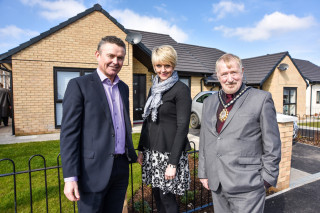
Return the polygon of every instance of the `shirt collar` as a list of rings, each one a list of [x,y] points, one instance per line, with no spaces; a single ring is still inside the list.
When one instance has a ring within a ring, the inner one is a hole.
[[[119,83],[120,79],[117,74],[116,76],[115,76],[113,84],[112,84],[110,79],[104,74],[98,69],[100,68],[97,68],[97,72],[99,77],[101,81],[101,82],[105,82],[110,85],[115,85]]]
[[[239,89],[236,93],[232,94],[232,98],[233,97],[237,96],[240,92],[241,91],[245,88],[245,84],[243,82],[241,86]],[[222,96],[224,101],[227,99],[226,94],[222,89]]]

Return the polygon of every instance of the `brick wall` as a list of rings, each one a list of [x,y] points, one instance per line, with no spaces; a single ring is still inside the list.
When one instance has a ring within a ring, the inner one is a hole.
[[[114,35],[125,40],[126,34],[103,14],[99,12],[95,11],[62,29],[32,45],[16,54],[12,58],[13,90],[16,135],[24,135],[48,133],[55,133],[61,131],[55,128],[54,95],[54,80],[53,67],[97,68],[97,62],[94,53],[101,38],[107,35]],[[132,89],[132,45],[128,49],[128,44],[126,41],[127,49],[127,53],[125,62],[119,76]],[[132,90],[130,93],[130,111],[131,119],[133,114],[132,103]]]
[[[280,130],[281,144],[281,159],[279,167],[280,168],[278,180],[276,188],[277,192],[278,191],[288,188],[290,183],[290,174],[291,166],[292,146],[293,125],[293,121],[283,122],[279,122],[278,120],[279,132]]]
[[[145,74],[146,76],[146,98],[147,96],[149,91],[152,85],[151,77],[153,74],[153,76],[157,75],[153,72],[149,72],[147,68],[139,61],[135,58],[133,60],[133,74]]]
[[[201,81],[201,79],[204,77],[200,77],[192,76],[191,79],[191,97],[194,98],[200,91],[201,93],[201,85],[202,84],[202,91],[208,91],[212,90],[217,91],[219,90],[219,87],[214,87],[214,88],[211,86],[205,86],[203,81]],[[201,84],[200,84],[200,80],[201,82]]]
[[[275,107],[277,112],[283,113],[283,87],[293,87],[297,88],[297,114],[303,115],[306,111],[306,83],[291,60],[287,55],[280,63],[285,63],[289,65],[289,68],[285,71],[280,71],[277,67],[263,85],[262,89],[271,93],[274,101]]]

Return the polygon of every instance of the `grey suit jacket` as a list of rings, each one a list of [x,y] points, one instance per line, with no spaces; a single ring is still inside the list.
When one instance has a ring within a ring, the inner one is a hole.
[[[113,154],[115,150],[115,133],[112,120],[112,116],[110,111],[109,106],[102,83],[96,71],[94,73],[73,79],[68,83],[63,102],[63,115],[60,138],[60,147],[63,170],[63,177],[69,177],[78,176],[79,187],[82,191],[91,192],[99,192],[106,188],[111,174],[114,158]],[[126,145],[125,150],[129,161],[136,162],[137,157],[132,143],[131,128],[131,123],[129,113],[129,88],[124,82],[120,81],[118,86],[122,99],[126,132]]]
[[[198,177],[208,179],[210,189],[216,191],[221,183],[223,189],[230,193],[239,193],[251,191],[263,186],[265,180],[272,185],[276,185],[279,169],[279,164],[281,157],[281,144],[280,137],[273,100],[270,93],[264,91],[251,88],[236,101],[232,109],[219,134],[216,130],[217,112],[219,104],[218,93],[214,94],[205,100],[202,113],[202,121],[200,135],[199,164],[198,173]]]

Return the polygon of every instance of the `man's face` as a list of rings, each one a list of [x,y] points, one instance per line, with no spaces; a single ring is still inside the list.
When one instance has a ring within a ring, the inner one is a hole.
[[[227,94],[233,94],[237,92],[240,88],[242,84],[243,73],[243,69],[241,71],[238,63],[234,61],[230,61],[228,65],[223,61],[221,61],[218,65],[218,69],[217,76],[220,83],[224,92]]]
[[[96,53],[95,54],[98,62],[98,66],[99,70],[103,73],[112,81],[113,81],[115,77],[120,71],[123,65],[124,60],[125,56],[126,53],[124,48],[115,44],[107,43],[105,43],[105,44],[101,46],[100,51],[96,51]]]

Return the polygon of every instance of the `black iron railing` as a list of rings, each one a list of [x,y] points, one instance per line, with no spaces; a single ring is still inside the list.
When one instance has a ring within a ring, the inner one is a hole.
[[[30,212],[34,212],[35,203],[33,199],[34,195],[33,193],[32,174],[35,173],[39,174],[43,172],[42,176],[43,180],[36,183],[37,184],[43,184],[44,189],[45,193],[45,208],[40,212],[47,212],[51,211],[48,204],[49,203],[48,194],[48,186],[47,171],[52,170],[52,171],[56,170],[56,178],[58,183],[56,187],[58,188],[58,201],[53,205],[57,207],[59,212],[76,212],[76,204],[74,201],[72,206],[63,209],[62,200],[62,195],[64,196],[62,191],[63,183],[61,183],[62,177],[60,174],[62,167],[60,164],[60,153],[57,157],[57,162],[56,166],[47,167],[45,157],[39,154],[37,154],[30,157],[28,163],[28,171],[16,171],[16,166],[14,161],[8,158],[0,159],[0,166],[1,168],[1,163],[6,161],[11,163],[12,167],[12,172],[3,174],[0,174],[0,186],[4,184],[1,180],[5,177],[12,177],[13,191],[12,208],[14,208],[14,212],[18,212],[18,204],[17,199],[20,194],[17,190],[17,175],[28,174],[29,188]],[[205,208],[212,205],[210,191],[207,190],[200,186],[200,195],[198,196],[196,195],[197,187],[199,188],[199,183],[197,180],[196,156],[198,152],[197,150],[188,153],[190,157],[193,161],[194,168],[189,168],[193,171],[191,175],[192,179],[192,189],[193,193],[191,193],[193,197],[191,202],[188,198],[188,192],[185,193],[185,200],[184,207],[180,208],[181,212],[194,212]],[[131,189],[132,197],[129,202],[131,202],[131,207],[127,209],[130,212],[136,212],[135,206],[133,185],[134,181],[133,175],[133,167],[131,163],[130,167],[131,179]],[[141,187],[142,193],[142,212],[145,212],[145,199],[151,199],[151,207],[151,213],[155,207],[153,199],[153,196],[147,198],[144,192],[144,187],[147,187],[143,183]],[[43,168],[32,169],[32,161],[34,158],[38,158],[42,159]],[[10,193],[8,192],[1,191],[2,186],[0,188],[0,193]],[[2,202],[0,198],[0,208],[6,212],[1,206]],[[195,144],[191,142],[194,148],[195,148]],[[25,197],[27,195],[22,195]]]
[[[305,141],[313,144],[318,145],[320,144],[320,137],[319,139],[320,133],[320,116],[318,115],[307,115],[299,116],[298,114],[297,119],[298,117],[298,122],[297,122],[299,130],[298,131],[298,136],[299,140],[305,140]]]

